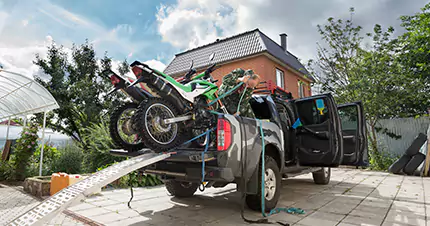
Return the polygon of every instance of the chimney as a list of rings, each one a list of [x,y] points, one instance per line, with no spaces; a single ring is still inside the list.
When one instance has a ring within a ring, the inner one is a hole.
[[[287,34],[283,33],[281,35],[280,33],[281,45],[282,48],[286,53],[287,49]]]

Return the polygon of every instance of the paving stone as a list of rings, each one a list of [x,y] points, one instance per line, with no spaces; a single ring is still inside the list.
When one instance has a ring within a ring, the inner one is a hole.
[[[390,222],[402,224],[411,225],[416,225],[416,226],[420,225],[425,226],[426,224],[425,216],[420,215],[413,212],[406,211],[402,211],[390,210],[385,220],[385,221]]]
[[[314,225],[323,226],[334,226],[338,224],[338,222],[337,221],[333,221],[324,219],[313,218],[311,217],[307,217],[300,221],[299,221],[297,225],[310,226],[316,226]]]
[[[339,202],[335,200],[329,203],[319,210],[319,211],[331,213],[342,214],[347,214],[356,207],[357,204],[355,203],[349,203]]]
[[[383,219],[387,213],[389,209],[389,208],[374,207],[362,205],[358,205],[354,210],[353,209],[349,215],[361,217],[375,218],[379,219]]]
[[[104,224],[108,224],[117,221],[129,218],[129,217],[121,215],[122,214],[111,212],[108,213],[94,216],[93,215],[90,219],[99,223]]]
[[[397,223],[389,222],[385,221],[382,225],[383,226],[412,226],[412,225]]]
[[[357,224],[352,224],[343,222],[339,222],[341,223],[337,224],[337,226],[357,226]]]
[[[344,219],[341,221],[344,223],[356,224],[370,226],[379,226],[383,222],[383,218],[377,218],[361,217],[349,215]]]

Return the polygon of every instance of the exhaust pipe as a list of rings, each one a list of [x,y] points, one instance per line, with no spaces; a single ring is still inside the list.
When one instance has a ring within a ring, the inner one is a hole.
[[[158,76],[151,73],[150,76],[150,85],[154,86],[155,89],[158,90],[161,95],[167,98],[171,98],[172,102],[180,108],[180,112],[185,110],[186,103],[180,98],[180,94],[167,83],[162,79]]]
[[[145,172],[145,173],[161,175],[171,176],[180,177],[186,177],[186,174],[184,173],[180,173],[172,172],[161,170],[155,170],[147,169],[143,171]]]

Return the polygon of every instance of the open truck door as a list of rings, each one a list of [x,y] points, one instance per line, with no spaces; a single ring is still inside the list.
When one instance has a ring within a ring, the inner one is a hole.
[[[343,144],[341,124],[336,104],[331,94],[323,94],[310,97],[298,99],[294,100],[295,111],[298,118],[293,126],[296,130],[297,145],[296,147],[298,164],[304,166],[313,166],[336,167],[340,165],[343,155]]]
[[[343,159],[341,163],[342,165],[363,166],[368,166],[368,151],[367,147],[366,126],[362,103],[360,102],[355,102],[338,106],[338,112],[341,122],[342,133],[343,141],[343,148],[344,152]]]

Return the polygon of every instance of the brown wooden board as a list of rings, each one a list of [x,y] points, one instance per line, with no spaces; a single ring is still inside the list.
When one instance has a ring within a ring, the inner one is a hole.
[[[12,143],[12,140],[7,140],[4,147],[2,154],[2,161],[7,161],[9,159],[10,151]]]
[[[425,165],[423,176],[428,176],[430,165],[430,125],[429,128],[427,132],[427,152],[426,156]]]

